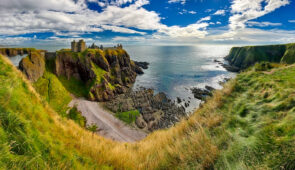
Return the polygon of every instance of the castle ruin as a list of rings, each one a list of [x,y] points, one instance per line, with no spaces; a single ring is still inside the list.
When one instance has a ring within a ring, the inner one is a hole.
[[[75,39],[72,43],[71,41],[71,50],[74,52],[84,52],[82,51],[86,50],[86,42],[85,44],[84,40],[79,40],[79,42],[76,42]]]

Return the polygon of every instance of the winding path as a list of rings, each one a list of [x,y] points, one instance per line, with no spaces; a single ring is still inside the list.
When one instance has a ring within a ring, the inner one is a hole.
[[[146,133],[142,131],[134,129],[130,127],[120,120],[115,117],[110,113],[106,111],[96,102],[94,102],[79,98],[80,99],[73,99],[69,105],[71,106],[76,105],[78,109],[87,120],[87,125],[91,124],[93,123],[97,125],[99,129],[98,134],[116,141],[127,142],[132,142],[140,140],[146,137]]]

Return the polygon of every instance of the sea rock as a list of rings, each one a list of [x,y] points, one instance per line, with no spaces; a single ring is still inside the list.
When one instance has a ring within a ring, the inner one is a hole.
[[[211,91],[215,90],[216,89],[210,86],[206,85],[205,88],[206,90]]]
[[[148,64],[148,62],[144,62],[134,61],[135,65],[137,65],[137,66],[142,68],[143,69],[148,69],[149,62]]]
[[[239,72],[240,70],[241,69],[237,67],[232,65],[225,64],[221,64],[227,71],[234,72]]]
[[[212,96],[212,91],[215,90],[214,88],[209,86],[205,86],[205,89],[198,88],[196,87],[191,89],[191,90],[194,95],[194,97],[200,100],[205,101],[207,96]]]
[[[178,96],[177,98],[177,102],[178,104],[182,102],[180,98]]]

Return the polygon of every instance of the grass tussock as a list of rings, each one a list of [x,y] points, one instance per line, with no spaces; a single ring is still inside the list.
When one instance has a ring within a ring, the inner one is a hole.
[[[1,56],[0,61],[0,108],[1,113],[0,140],[0,167],[5,168],[34,169],[38,168],[45,169],[53,168],[64,169],[70,168],[77,169],[202,169],[212,168],[219,169],[254,169],[281,168],[290,169],[294,168],[294,125],[294,118],[295,104],[294,99],[295,67],[277,68],[268,75],[263,71],[257,71],[253,69],[241,74],[235,79],[226,84],[223,90],[217,92],[199,109],[189,118],[166,130],[160,130],[153,133],[143,140],[135,143],[118,143],[93,134],[78,126],[75,122],[62,118],[49,107],[46,102],[42,102],[33,88],[14,67]]]

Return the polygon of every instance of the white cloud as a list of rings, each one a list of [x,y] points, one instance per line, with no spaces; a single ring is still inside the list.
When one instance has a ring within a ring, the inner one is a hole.
[[[181,15],[186,14],[193,14],[193,15],[197,13],[196,11],[188,11],[185,9],[181,10],[183,11],[177,12]]]
[[[49,8],[43,3],[39,3],[38,0],[4,0],[4,5],[0,5],[1,10],[0,13],[0,34],[5,35],[13,35],[36,32],[60,32],[64,31],[81,32],[103,32],[102,25],[110,25],[114,26],[111,30],[120,31],[124,33],[136,33],[143,34],[142,32],[134,31],[125,27],[131,27],[146,30],[155,30],[162,26],[160,23],[161,19],[158,14],[152,11],[148,11],[142,7],[140,7],[150,2],[146,0],[137,0],[132,4],[124,8],[112,5],[108,6],[100,13],[87,9],[87,8],[83,0],[78,0],[76,4],[71,0],[61,0],[60,6],[63,6],[68,3],[71,8],[71,12],[65,7],[59,7],[56,0],[49,0],[44,3],[50,6]],[[19,4],[23,5],[23,8],[17,5],[14,4]],[[105,27],[103,28],[110,29],[110,27]],[[26,9],[25,11],[21,11],[21,9]]]
[[[231,13],[233,14],[229,19],[230,25],[231,30],[243,29],[245,28],[245,24],[247,21],[255,19],[267,14],[277,9],[290,3],[289,0],[235,0],[232,2],[231,9]]]
[[[291,31],[275,30],[276,29],[270,30],[265,30],[250,28],[246,28],[242,30],[232,31],[225,31],[216,35],[212,35],[206,38],[209,40],[217,41],[219,42],[235,44],[235,43],[246,44],[268,44],[285,43],[294,42],[295,40],[295,31]]]
[[[181,3],[183,6],[186,2],[186,0],[169,0],[168,3]]]
[[[218,21],[215,23],[218,24],[218,25],[222,23]]]
[[[219,10],[217,11],[212,15],[225,15],[225,10]]]
[[[273,26],[280,26],[283,24],[281,23],[264,22],[261,22],[249,21],[248,20],[247,25],[252,26],[264,27]]]
[[[144,37],[134,36],[125,37],[121,36],[117,36],[111,39],[114,41],[120,42],[123,41],[127,42],[130,41],[143,41],[146,39]]]
[[[80,10],[80,9],[85,7],[85,4],[80,0],[77,1],[76,3],[72,0],[48,0],[40,2],[39,0],[1,0],[1,4],[0,6],[1,12],[3,9],[3,12],[7,10],[7,9],[12,10],[17,10],[20,12],[26,11],[29,10],[48,10],[65,11],[69,12],[74,11]]]
[[[207,23],[194,23],[196,24],[191,24],[185,27],[173,26],[169,27],[165,26],[162,28],[158,30],[158,32],[173,38],[182,37],[200,38],[204,38],[207,34],[207,31],[204,30],[210,25]]]
[[[110,30],[114,32],[126,33],[133,34],[139,34],[143,35],[147,34],[145,32],[141,32],[137,31],[127,28],[115,26],[107,25],[102,25],[101,28],[105,30]]]
[[[295,23],[295,20],[288,20],[289,23]]]
[[[200,23],[204,21],[208,21],[211,20],[211,17],[209,16],[202,18],[196,23]]]

